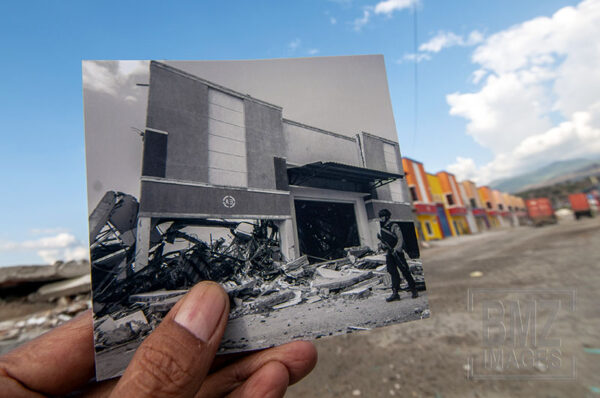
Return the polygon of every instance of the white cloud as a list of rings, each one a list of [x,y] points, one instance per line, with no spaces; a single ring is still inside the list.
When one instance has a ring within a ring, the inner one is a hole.
[[[362,17],[357,18],[352,22],[353,28],[357,32],[361,31],[363,27],[369,23],[373,15],[384,15],[390,18],[394,12],[397,11],[410,8],[418,4],[420,0],[385,0],[377,3],[373,6],[369,6],[363,7],[363,12]]]
[[[455,163],[447,166],[447,170],[451,173],[455,175],[458,180],[471,180],[477,177],[477,168],[473,159],[458,156]]]
[[[456,46],[472,46],[482,42],[483,40],[483,34],[478,31],[474,30],[465,38],[452,32],[447,32],[441,31],[428,41],[419,46],[419,51],[436,53],[445,48]]]
[[[430,55],[425,53],[408,53],[404,55],[402,59],[398,60],[397,63],[401,63],[405,61],[415,62],[419,62],[432,59]]]
[[[371,14],[371,10],[369,8],[365,8],[364,10],[363,8],[363,16],[354,20],[353,25],[355,31],[360,31],[362,28],[364,26],[369,22]]]
[[[331,25],[333,25],[337,24],[337,19],[334,17],[330,17],[330,19],[329,20]]]
[[[376,14],[382,14],[391,15],[394,11],[398,11],[404,9],[410,8],[419,3],[419,0],[386,0],[380,2],[376,4],[374,10]]]
[[[494,152],[494,160],[476,169],[477,179],[482,184],[494,179],[522,173],[552,161],[600,154],[600,103],[598,95],[600,90],[600,43],[593,38],[600,37],[600,0],[585,0],[575,7],[564,7],[549,17],[538,17],[491,35],[474,50],[472,60],[477,67],[473,75],[473,82],[482,86],[473,93],[454,93],[447,96],[451,114],[467,119],[467,132],[480,144]],[[464,169],[467,163],[462,159],[447,168]]]
[[[315,55],[319,53],[319,50],[315,48],[311,48],[313,49],[310,49],[306,52],[310,55]]]
[[[462,37],[457,35],[452,32],[440,32],[432,38],[427,42],[420,45],[419,47],[419,51],[426,51],[433,52],[437,53],[444,48],[454,46],[462,43]]]
[[[31,251],[35,251],[46,263],[53,263],[58,260],[68,261],[75,260],[87,259],[89,255],[88,248],[81,243],[74,235],[66,232],[62,232],[52,236],[48,236],[32,240],[28,240],[20,242],[8,241],[0,241],[0,252]]]
[[[114,96],[118,95],[119,88],[126,84],[129,79],[136,75],[147,73],[148,69],[148,61],[83,61],[82,65],[83,83],[84,89],[105,93]]]

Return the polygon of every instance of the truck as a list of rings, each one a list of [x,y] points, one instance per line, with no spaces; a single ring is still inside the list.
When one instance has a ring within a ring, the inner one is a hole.
[[[575,217],[578,221],[582,217],[588,217],[592,218],[593,216],[592,210],[586,194],[582,193],[575,193],[568,196],[569,201]]]
[[[556,224],[558,221],[551,203],[548,198],[535,198],[526,200],[525,203],[527,210],[528,216],[534,226],[541,226],[547,224]]]

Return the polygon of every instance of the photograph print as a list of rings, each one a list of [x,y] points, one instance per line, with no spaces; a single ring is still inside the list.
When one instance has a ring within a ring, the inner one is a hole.
[[[155,328],[173,305],[195,284],[206,279],[219,282],[230,296],[230,319],[219,352],[232,353],[269,347],[298,339],[315,339],[430,317],[410,194],[407,188],[382,55],[357,56],[241,61],[83,61],[83,78],[96,367],[98,381],[121,375],[139,344]]]

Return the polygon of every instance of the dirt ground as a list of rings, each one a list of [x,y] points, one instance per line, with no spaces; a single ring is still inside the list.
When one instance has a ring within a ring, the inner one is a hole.
[[[519,227],[436,242],[422,253],[431,318],[372,330],[316,340],[319,356],[317,367],[305,380],[288,389],[288,397],[467,397],[600,397],[600,294],[600,217],[578,221],[564,219],[560,224],[538,228]],[[575,358],[575,373],[566,380],[553,379],[550,371],[543,368],[522,370],[522,377],[546,377],[547,380],[521,379],[474,380],[468,377],[473,368],[469,362],[471,356],[481,356],[484,349],[482,313],[467,311],[468,288],[549,289],[551,293],[567,289],[576,293],[576,303],[574,312],[561,311],[552,326],[553,337],[559,337],[562,359],[565,364]],[[0,311],[26,312],[32,308],[13,308],[9,306]],[[470,276],[475,271],[482,273],[480,277]],[[404,304],[414,301],[407,298]]]
[[[415,397],[583,397],[600,396],[600,272],[600,217],[577,221],[564,219],[557,225],[538,228],[520,227],[442,241],[423,251],[422,256],[432,318],[336,337],[328,337],[316,341],[320,357],[316,369],[304,380],[288,390],[288,397],[385,397],[392,396]],[[552,292],[575,291],[575,309],[571,312],[562,309],[552,325],[552,337],[560,340],[562,365],[575,361],[575,372],[561,379],[554,378],[551,372],[543,367],[515,370],[522,380],[501,377],[491,380],[476,380],[469,377],[469,356],[481,356],[484,350],[482,313],[467,311],[468,288],[548,289]],[[469,276],[475,271],[483,273],[480,277]],[[532,376],[549,380],[531,380]]]

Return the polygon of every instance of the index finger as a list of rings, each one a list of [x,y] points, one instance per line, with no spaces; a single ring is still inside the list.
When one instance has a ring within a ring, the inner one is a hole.
[[[5,355],[0,357],[0,377],[10,377],[29,390],[51,395],[62,395],[84,386],[94,375],[94,355],[92,314],[90,310],[67,323],[19,347]]]

